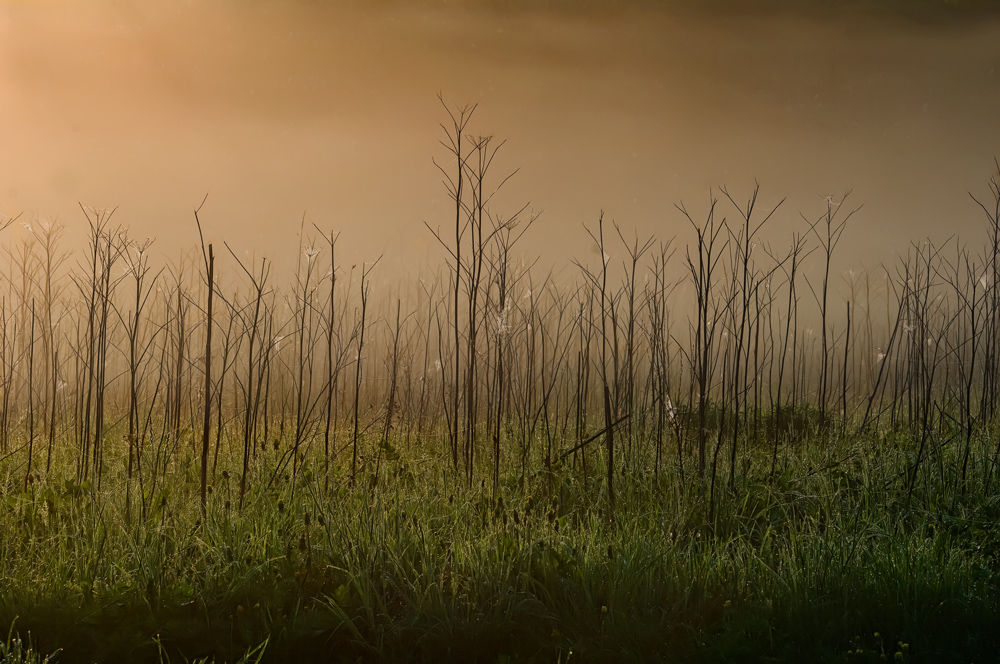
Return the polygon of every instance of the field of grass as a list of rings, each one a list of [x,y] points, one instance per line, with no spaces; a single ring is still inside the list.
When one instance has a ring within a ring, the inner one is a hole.
[[[533,474],[521,489],[515,477],[503,483],[501,504],[479,485],[470,488],[441,472],[439,459],[411,452],[386,463],[378,485],[367,478],[353,487],[336,474],[329,490],[308,465],[297,485],[279,477],[268,487],[271,463],[254,468],[255,490],[241,512],[232,505],[237,489],[219,474],[204,519],[198,507],[197,462],[190,454],[180,454],[160,501],[145,519],[126,519],[121,477],[108,477],[102,490],[52,478],[23,494],[10,477],[3,523],[2,617],[44,653],[61,648],[57,661],[174,661],[207,656],[231,662],[266,640],[262,661],[854,661],[981,662],[994,660],[998,642],[998,505],[978,476],[962,491],[943,486],[938,467],[927,471],[909,502],[904,479],[911,468],[906,437],[863,437],[850,444],[841,439],[783,461],[773,480],[765,458],[728,492],[711,521],[695,485],[684,491],[674,475],[623,477],[613,522],[596,476],[584,479],[567,468]],[[944,467],[956,461],[942,449]]]
[[[240,263],[236,252],[203,245],[187,260],[157,268],[149,243],[137,244],[103,211],[83,210],[92,231],[90,248],[71,259],[59,249],[59,227],[32,220],[22,240],[8,244],[0,314],[0,624],[10,625],[0,662],[226,661],[649,662],[988,662],[1000,653],[1000,508],[997,413],[1000,394],[1000,188],[983,205],[985,246],[915,244],[901,261],[880,273],[832,277],[837,246],[852,217],[846,199],[834,199],[780,251],[757,241],[773,210],[760,211],[756,191],[689,214],[690,230],[674,244],[634,238],[602,219],[589,227],[596,250],[571,284],[534,272],[516,244],[532,220],[492,210],[489,193],[505,180],[489,171],[498,143],[469,135],[471,109],[454,109],[445,122],[442,176],[452,199],[451,228],[434,230],[444,259],[437,276],[387,292],[372,290],[378,264],[341,262],[335,234],[301,232],[302,254],[291,284],[274,286],[268,260]]]

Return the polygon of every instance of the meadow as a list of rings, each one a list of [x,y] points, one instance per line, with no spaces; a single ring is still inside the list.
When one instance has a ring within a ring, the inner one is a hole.
[[[1000,188],[994,175],[988,200],[969,201],[983,221],[982,243],[913,241],[898,263],[856,273],[835,271],[841,238],[852,231],[852,200],[832,197],[781,246],[762,240],[777,208],[758,204],[759,189],[676,212],[689,225],[674,239],[638,238],[600,216],[587,225],[595,250],[561,278],[540,271],[522,247],[534,220],[524,209],[501,213],[493,202],[509,174],[493,172],[500,141],[471,133],[472,108],[455,108],[442,126],[441,175],[452,205],[447,226],[426,229],[440,241],[441,264],[425,278],[384,288],[377,263],[344,259],[335,232],[302,224],[300,257],[287,283],[275,284],[270,261],[203,243],[175,263],[155,258],[155,242],[132,239],[111,211],[80,208],[91,235],[85,252],[63,251],[59,224],[7,218],[4,234],[23,224],[27,232],[7,245],[0,308],[0,621],[9,627],[0,662],[364,661],[543,662],[665,661],[995,662],[1000,644],[1000,556],[997,413],[1000,401]]]

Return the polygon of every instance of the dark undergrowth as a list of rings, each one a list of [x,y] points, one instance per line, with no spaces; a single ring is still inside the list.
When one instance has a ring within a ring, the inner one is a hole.
[[[965,490],[950,491],[931,463],[907,499],[907,455],[890,437],[809,441],[781,462],[772,481],[766,454],[749,467],[710,520],[698,484],[681,485],[675,471],[623,478],[613,521],[601,497],[598,473],[585,479],[567,468],[536,468],[523,489],[516,473],[505,476],[499,500],[492,501],[488,487],[457,481],[415,450],[386,463],[378,483],[368,473],[353,488],[342,474],[325,481],[278,479],[270,488],[253,492],[242,514],[232,506],[229,482],[213,487],[205,520],[199,510],[197,477],[179,464],[157,508],[142,519],[125,517],[120,490],[111,480],[99,491],[53,474],[23,492],[9,491],[2,519],[3,588],[0,618],[60,662],[239,660],[256,647],[260,661],[541,661],[832,661],[984,662],[993,660],[1000,642],[1000,545],[994,525],[1000,513],[998,497],[983,493],[985,475],[968,477]],[[947,449],[940,450],[942,468],[953,462]]]

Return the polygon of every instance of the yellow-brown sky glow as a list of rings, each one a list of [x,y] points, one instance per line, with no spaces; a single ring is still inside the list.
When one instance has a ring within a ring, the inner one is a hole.
[[[168,254],[197,240],[191,210],[210,192],[203,217],[210,240],[281,259],[296,251],[299,220],[342,231],[340,250],[360,261],[384,253],[390,263],[414,267],[443,258],[422,222],[447,224],[450,207],[431,157],[442,159],[439,90],[450,104],[479,103],[473,130],[507,139],[498,170],[521,169],[496,205],[509,213],[525,202],[544,213],[533,231],[531,251],[557,259],[586,250],[585,222],[593,222],[601,209],[626,228],[686,242],[688,230],[673,204],[703,210],[710,188],[724,185],[741,198],[760,180],[766,204],[790,197],[772,232],[779,238],[822,210],[822,195],[853,190],[852,202],[865,205],[845,237],[853,260],[880,261],[929,234],[940,239],[956,231],[978,243],[984,230],[967,192],[982,193],[1000,148],[1000,23],[990,20],[941,24],[846,13],[828,16],[638,9],[578,12],[454,3],[414,4],[239,2],[0,1],[0,214],[62,219],[73,238],[85,222],[76,205],[118,207],[118,220],[139,236],[157,236],[157,250]]]

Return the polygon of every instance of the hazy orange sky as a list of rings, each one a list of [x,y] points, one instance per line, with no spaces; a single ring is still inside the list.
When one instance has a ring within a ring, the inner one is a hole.
[[[740,199],[760,180],[765,204],[789,197],[772,230],[777,241],[824,209],[823,196],[853,190],[850,202],[864,205],[845,237],[854,261],[888,260],[911,240],[960,232],[970,243],[983,238],[982,217],[967,193],[983,194],[1000,150],[1000,23],[993,21],[935,23],[847,13],[808,16],[642,9],[590,12],[506,8],[469,3],[223,2],[0,0],[0,214],[61,219],[76,238],[85,221],[77,206],[118,207],[117,218],[138,236],[155,236],[160,253],[172,253],[197,241],[191,210],[210,192],[202,217],[209,240],[287,260],[297,250],[299,221],[342,232],[340,251],[358,262],[385,254],[388,263],[416,266],[443,258],[423,223],[447,224],[451,209],[431,159],[447,160],[438,123],[446,119],[436,93],[450,104],[479,103],[472,131],[508,139],[496,171],[521,169],[497,204],[502,214],[522,205],[543,213],[525,248],[558,260],[587,250],[582,223],[593,223],[602,209],[624,227],[688,242],[689,231],[673,204],[682,201],[699,215],[713,186],[726,185]]]

